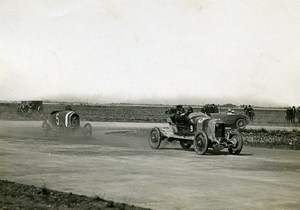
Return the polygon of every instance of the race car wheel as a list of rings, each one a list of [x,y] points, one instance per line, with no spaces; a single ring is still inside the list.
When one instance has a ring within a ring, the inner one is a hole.
[[[229,135],[229,140],[232,144],[233,145],[228,148],[228,151],[232,154],[238,155],[242,151],[243,145],[243,139],[241,134],[239,133],[241,132],[236,131],[232,131]]]
[[[191,146],[190,142],[189,144],[188,141],[180,141],[180,143],[181,147],[185,150],[189,150]]]
[[[208,139],[206,134],[202,131],[196,134],[194,138],[194,143],[193,141],[194,145],[195,151],[198,155],[203,155],[207,152],[208,146]]]
[[[155,127],[151,129],[150,134],[148,140],[149,144],[152,149],[158,149],[161,143],[161,135],[159,129],[156,127]]]
[[[50,125],[48,124],[46,120],[44,120],[42,126],[43,135],[46,137],[47,137],[50,129]]]
[[[246,121],[243,119],[238,119],[236,122],[236,127],[239,129],[245,129],[246,125]]]
[[[90,139],[92,135],[92,127],[90,123],[86,123],[83,128],[83,133],[84,137]]]
[[[43,107],[39,106],[37,110],[39,112],[37,113],[42,113],[43,111]]]

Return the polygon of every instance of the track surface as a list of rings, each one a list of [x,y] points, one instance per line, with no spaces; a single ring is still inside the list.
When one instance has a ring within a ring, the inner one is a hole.
[[[159,150],[151,150],[148,145],[147,138],[147,130],[155,124],[119,123],[92,123],[94,130],[92,140],[86,140],[79,135],[72,135],[67,138],[60,138],[52,136],[46,138],[41,135],[41,122],[24,122],[0,121],[0,179],[4,179],[37,186],[44,186],[56,190],[92,196],[97,196],[116,201],[156,209],[300,209],[300,152],[296,151],[264,149],[245,147],[239,156],[231,155],[225,150],[217,154],[209,153],[203,156],[199,156],[193,151],[183,151],[177,143],[164,143]]]

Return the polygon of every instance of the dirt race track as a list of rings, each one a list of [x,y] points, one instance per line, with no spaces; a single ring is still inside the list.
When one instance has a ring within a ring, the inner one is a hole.
[[[87,140],[79,135],[74,135],[62,138],[53,136],[43,137],[41,131],[41,122],[26,122],[0,121],[0,179],[38,186],[46,186],[51,189],[91,196],[97,196],[118,202],[122,202],[148,208],[159,209],[300,209],[300,151],[278,150],[245,147],[239,156],[231,155],[225,150],[217,154],[209,153],[203,156],[198,156],[193,150],[183,151],[177,143],[164,143],[159,150],[153,150],[148,146],[147,133],[152,124],[122,123],[92,123],[94,130],[92,139]]]

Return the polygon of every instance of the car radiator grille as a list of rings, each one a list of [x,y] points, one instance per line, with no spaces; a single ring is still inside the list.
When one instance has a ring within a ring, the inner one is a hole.
[[[216,123],[215,128],[215,137],[225,137],[225,124],[221,123]]]

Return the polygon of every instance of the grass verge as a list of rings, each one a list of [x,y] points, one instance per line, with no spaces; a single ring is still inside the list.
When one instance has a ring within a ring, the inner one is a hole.
[[[132,205],[128,205],[123,203],[118,203],[111,201],[105,200],[97,196],[93,197],[87,197],[87,196],[70,193],[61,192],[49,189],[44,185],[40,187],[31,186],[9,181],[5,180],[0,180],[0,209],[10,210],[23,209],[21,210],[44,209],[48,209],[81,210],[90,209],[113,210],[143,210],[146,208],[137,207]]]
[[[244,141],[244,145],[246,145],[256,147],[272,148],[277,149],[288,149],[299,150],[300,148],[300,131],[295,130],[291,131],[283,130],[276,130],[256,129],[245,129],[240,131],[243,135]]]

